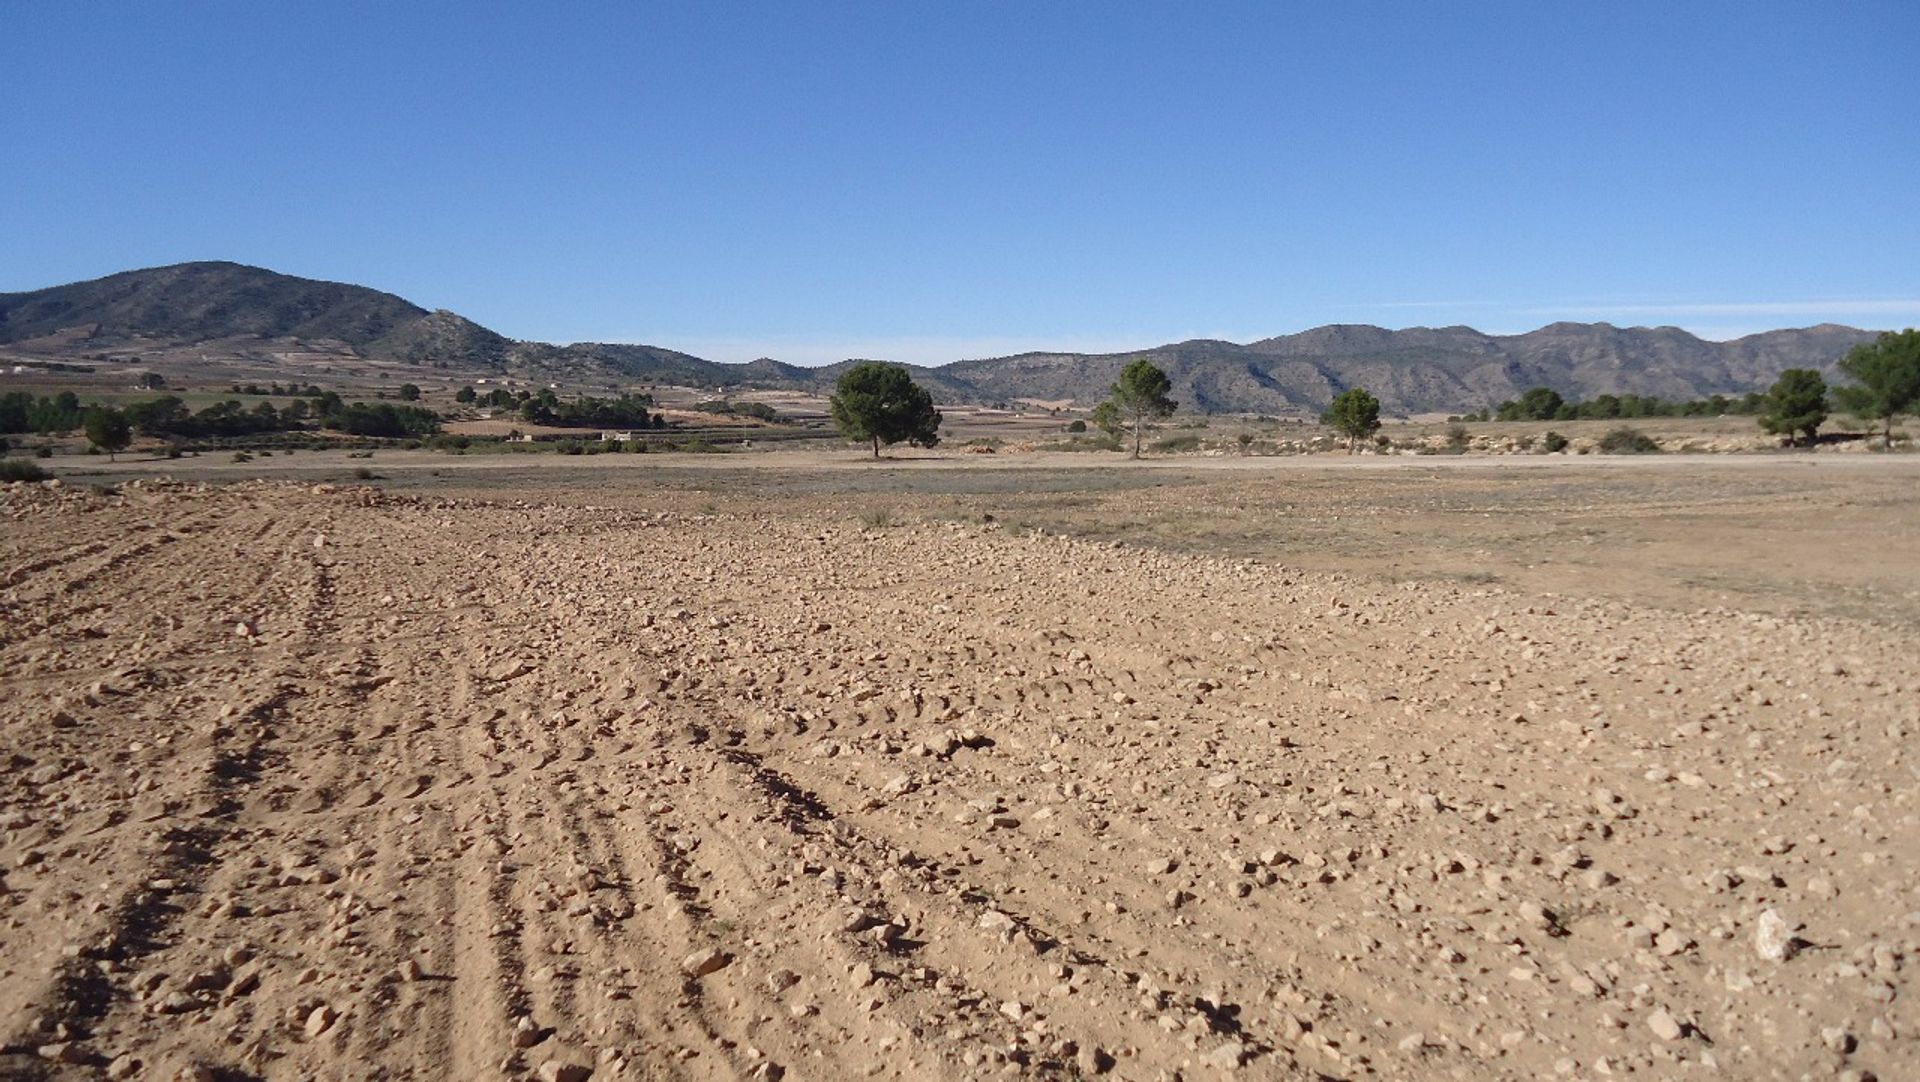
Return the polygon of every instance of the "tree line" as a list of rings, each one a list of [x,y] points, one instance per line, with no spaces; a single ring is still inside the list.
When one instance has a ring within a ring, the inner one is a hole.
[[[1568,401],[1549,387],[1534,387],[1517,399],[1500,403],[1490,417],[1502,421],[1524,421],[1742,415],[1755,416],[1764,430],[1787,437],[1790,442],[1811,442],[1835,408],[1882,426],[1883,443],[1890,447],[1892,418],[1920,409],[1920,329],[1887,333],[1848,352],[1836,368],[1852,382],[1832,388],[1817,370],[1801,368],[1785,370],[1768,390],[1733,399],[1722,395],[1686,402],[1672,402],[1649,396],[1601,395],[1585,401]],[[1485,411],[1460,419],[1488,421],[1490,414]]]

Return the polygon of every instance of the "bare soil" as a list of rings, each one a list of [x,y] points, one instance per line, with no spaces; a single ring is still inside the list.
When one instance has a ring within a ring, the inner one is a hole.
[[[1900,457],[1563,462],[1078,465],[1083,456],[1028,456],[1019,468],[951,456],[868,465],[849,455],[485,459],[381,453],[371,461],[310,453],[249,462],[61,464],[69,484],[0,489],[0,1075],[31,1078],[1171,1078],[1910,1077],[1916,1061],[1910,969],[1920,932],[1913,734],[1920,729],[1916,463]],[[370,461],[375,485],[336,483]]]

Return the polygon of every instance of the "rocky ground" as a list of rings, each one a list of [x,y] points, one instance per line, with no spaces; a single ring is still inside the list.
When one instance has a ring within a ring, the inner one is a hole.
[[[1346,1078],[1909,1078],[1920,1061],[1910,967],[1920,940],[1914,735],[1920,723],[1920,642],[1908,626],[1729,610],[1672,611],[1460,584],[1370,578],[957,521],[862,524],[848,516],[470,500],[288,483],[204,487],[144,480],[110,493],[16,485],[0,502],[0,1076],[34,1078]]]

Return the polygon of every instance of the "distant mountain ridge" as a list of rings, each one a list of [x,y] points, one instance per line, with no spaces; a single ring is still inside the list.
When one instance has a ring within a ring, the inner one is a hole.
[[[1878,333],[1829,323],[1711,343],[1676,327],[1649,328],[1561,322],[1520,335],[1491,335],[1463,326],[1393,330],[1367,325],[1329,325],[1245,344],[1201,339],[1117,354],[1033,353],[907,368],[943,402],[1067,401],[1086,407],[1100,400],[1126,363],[1147,358],[1167,371],[1182,407],[1204,412],[1286,413],[1318,410],[1347,387],[1365,386],[1393,413],[1462,412],[1488,406],[1544,384],[1573,399],[1607,393],[1692,398],[1762,389],[1788,367],[1810,367],[1830,372],[1847,350]],[[126,272],[84,282],[0,296],[0,343],[55,352],[136,343],[187,345],[247,339],[289,341],[398,361],[535,377],[616,375],[643,382],[721,389],[755,387],[825,392],[852,361],[809,369],[766,358],[730,365],[655,346],[608,343],[552,344],[511,340],[451,311],[429,311],[400,297],[361,286],[305,279],[229,262],[199,262]]]

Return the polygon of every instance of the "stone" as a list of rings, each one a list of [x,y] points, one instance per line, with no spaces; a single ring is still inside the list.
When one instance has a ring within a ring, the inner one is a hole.
[[[1224,1044],[1202,1055],[1200,1061],[1210,1067],[1223,1070],[1236,1070],[1247,1061],[1247,1048],[1238,1041]]]
[[[561,1060],[549,1060],[541,1065],[536,1072],[540,1082],[587,1082],[593,1073],[593,1068]]]
[[[1676,1041],[1682,1038],[1685,1032],[1683,1024],[1664,1008],[1655,1010],[1648,1018],[1647,1025],[1656,1036],[1665,1041]]]
[[[726,967],[730,961],[729,956],[718,948],[704,948],[691,953],[682,960],[681,968],[688,976],[696,978],[703,977]]]
[[[1757,923],[1754,941],[1756,951],[1761,958],[1776,962],[1785,962],[1795,953],[1795,942],[1791,926],[1777,911],[1770,909],[1762,913]]]
[[[1092,1045],[1081,1045],[1075,1055],[1075,1064],[1083,1074],[1103,1074],[1112,1069],[1115,1061],[1112,1056],[1099,1047]]]
[[[511,1042],[515,1048],[524,1049],[538,1044],[546,1035],[544,1030],[531,1017],[522,1016],[516,1024],[511,1037]]]
[[[339,1016],[338,1012],[328,1004],[321,1004],[313,1009],[305,1019],[304,1032],[308,1039],[317,1038],[331,1028]]]
[[[65,1041],[41,1046],[36,1050],[39,1057],[50,1062],[66,1065],[79,1065],[88,1062],[90,1055],[84,1047],[74,1041]]]

